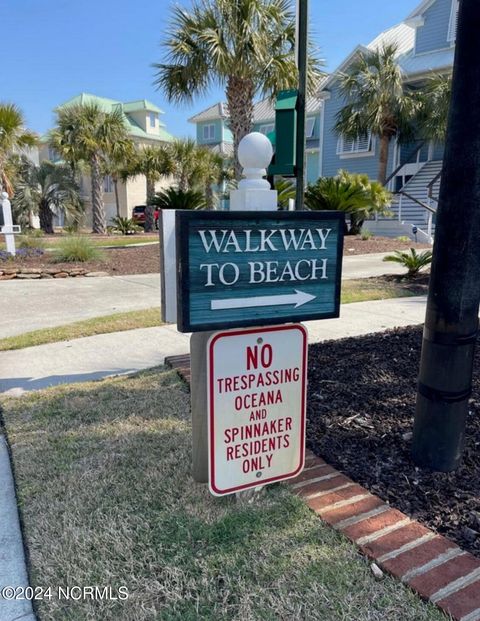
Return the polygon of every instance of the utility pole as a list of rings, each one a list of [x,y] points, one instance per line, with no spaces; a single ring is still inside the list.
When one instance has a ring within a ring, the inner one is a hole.
[[[478,331],[478,318],[480,295],[480,63],[480,3],[476,0],[460,0],[459,16],[451,102],[442,175],[434,249],[423,341],[413,439],[413,458],[418,465],[445,472],[454,470],[462,458],[469,398],[471,393],[473,360]]]
[[[305,131],[306,109],[307,79],[308,49],[308,0],[297,0],[297,13],[296,17],[297,21],[296,42],[296,57],[299,76],[299,82],[297,104],[296,151],[296,210],[303,210],[304,206],[305,172]]]

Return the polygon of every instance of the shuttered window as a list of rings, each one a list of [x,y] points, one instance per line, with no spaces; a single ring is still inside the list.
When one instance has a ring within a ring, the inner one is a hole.
[[[337,155],[360,154],[373,152],[373,141],[370,131],[367,135],[359,137],[355,139],[347,138],[341,135],[338,139],[337,148]]]
[[[458,24],[459,0],[452,0],[451,14],[450,19],[448,35],[448,41],[455,44],[456,39]]]

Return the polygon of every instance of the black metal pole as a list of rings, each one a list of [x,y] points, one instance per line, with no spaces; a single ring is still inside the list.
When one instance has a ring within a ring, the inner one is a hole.
[[[478,318],[480,294],[480,62],[480,3],[476,0],[460,0],[459,17],[453,78],[452,95],[447,134],[434,247],[434,252],[425,323],[413,439],[413,458],[418,465],[445,472],[455,469],[462,457],[469,397],[471,392],[473,359],[478,330]]]
[[[298,0],[297,5],[298,12],[297,17],[298,30],[297,33],[297,43],[299,82],[297,105],[296,150],[296,199],[295,210],[303,210],[304,206],[305,172],[305,133],[306,111],[307,75],[308,51],[308,0]]]

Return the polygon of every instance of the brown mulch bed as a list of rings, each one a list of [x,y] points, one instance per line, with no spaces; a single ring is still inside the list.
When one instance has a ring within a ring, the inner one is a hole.
[[[112,275],[121,275],[151,273],[159,273],[159,245],[148,245],[150,246],[129,247],[114,249],[102,249],[104,259],[85,263],[55,263],[53,253],[46,252],[43,256],[36,258],[25,258],[0,262],[0,270],[11,268],[45,268],[55,267],[69,269],[78,267],[85,268],[88,272],[105,271]],[[346,236],[343,255],[348,256],[406,249],[413,247],[421,249],[432,247],[427,245],[408,243],[389,238],[376,237],[369,240],[363,240],[358,236]],[[143,235],[139,242],[144,241]]]
[[[422,470],[416,467],[410,456],[411,439],[422,334],[420,327],[393,330],[378,334],[310,346],[309,363],[309,386],[307,444],[316,454],[395,507],[440,533],[454,540],[463,548],[480,558],[480,348],[475,355],[474,390],[468,420],[466,447],[462,464],[456,472],[446,474]]]
[[[103,257],[101,260],[78,263],[56,263],[52,253],[47,252],[40,257],[17,259],[0,262],[0,270],[12,268],[50,268],[69,269],[80,266],[89,272],[107,272],[112,275],[122,275],[152,273],[159,273],[160,265],[159,244],[146,246],[118,248],[119,249],[101,249]]]
[[[356,255],[389,252],[396,250],[407,250],[413,247],[418,250],[427,249],[432,249],[432,245],[417,243],[410,241],[407,242],[392,238],[382,237],[373,237],[367,240],[362,240],[360,236],[345,236],[344,241],[344,256],[351,256]]]

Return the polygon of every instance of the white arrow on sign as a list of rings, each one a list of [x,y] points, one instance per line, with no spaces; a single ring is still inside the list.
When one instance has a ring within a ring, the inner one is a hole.
[[[264,296],[245,298],[236,298],[211,301],[211,310],[223,310],[241,308],[247,308],[267,306],[271,306],[290,305],[294,304],[296,308],[305,304],[316,298],[316,296],[303,292],[295,290],[295,294],[284,294],[280,295]]]

